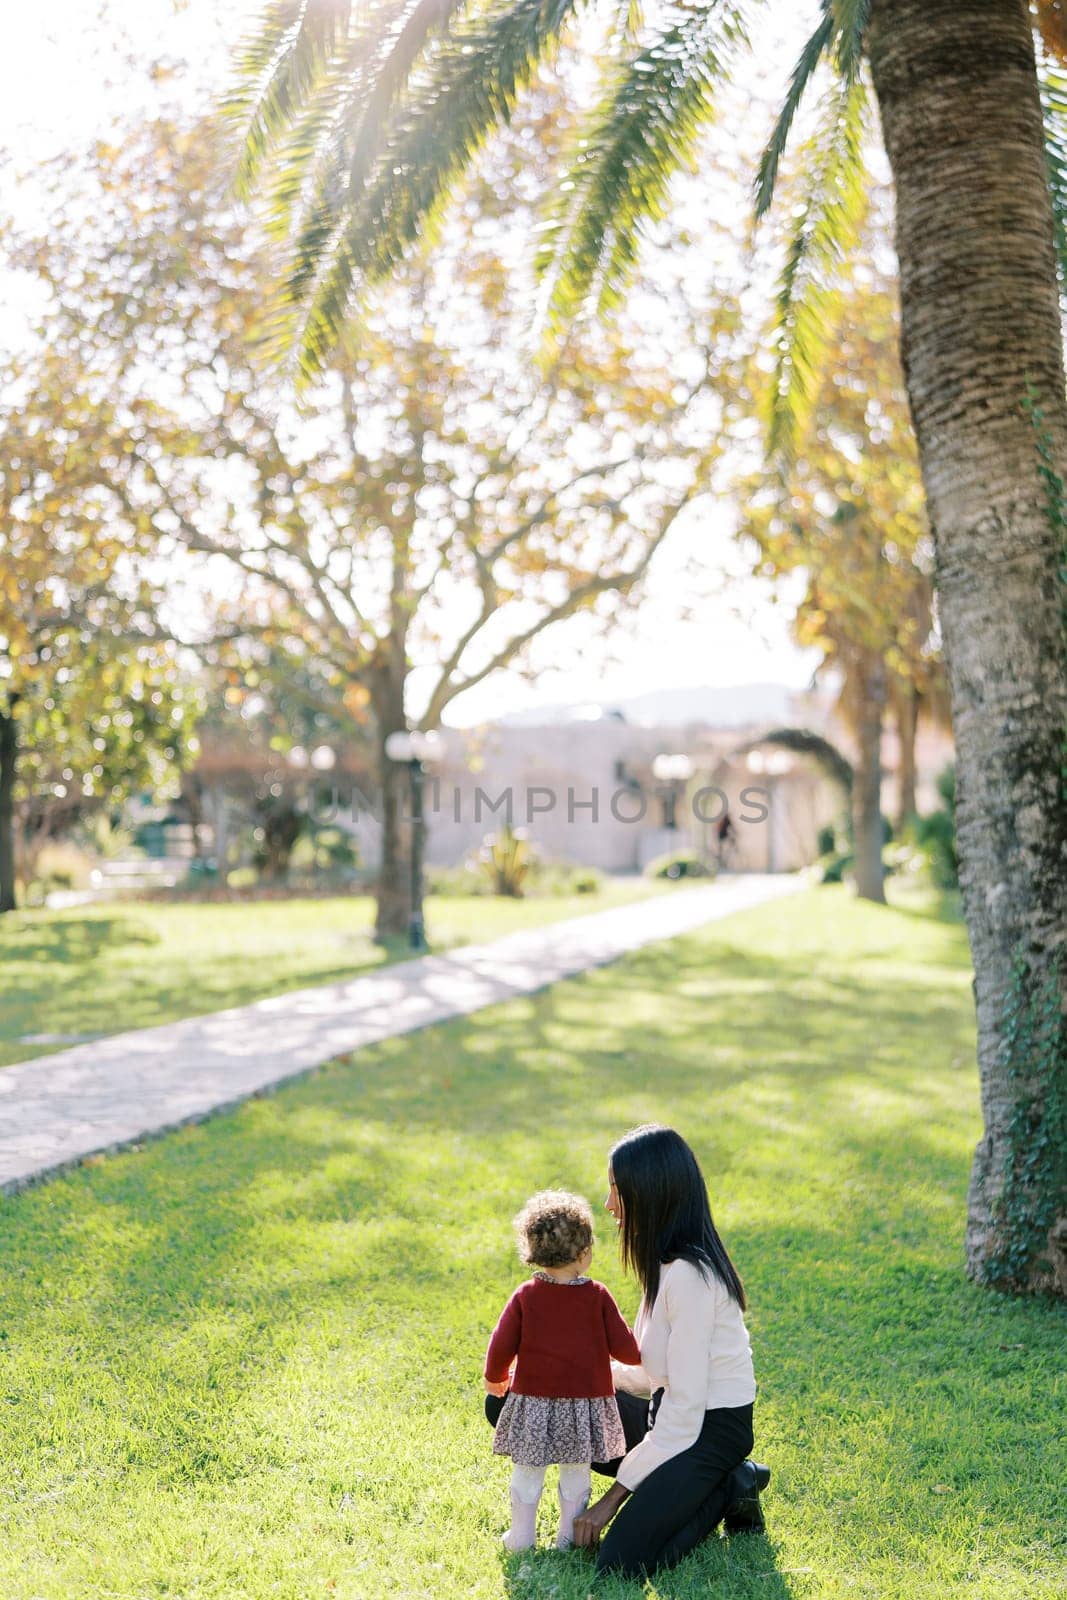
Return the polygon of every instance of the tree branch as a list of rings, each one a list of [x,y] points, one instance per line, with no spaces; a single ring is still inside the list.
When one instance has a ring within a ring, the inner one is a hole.
[[[435,726],[448,703],[510,662],[545,628],[574,614],[589,601],[611,591],[626,593],[644,576],[653,557],[681,513],[703,490],[695,482],[681,499],[672,506],[654,535],[649,540],[640,558],[633,568],[588,579],[569,594],[565,600],[550,608],[532,625],[513,637],[481,668],[454,685],[448,683],[448,674],[458,663],[455,650],[439,680],[428,707],[425,719],[427,726]],[[481,621],[465,634],[464,650],[482,625]]]

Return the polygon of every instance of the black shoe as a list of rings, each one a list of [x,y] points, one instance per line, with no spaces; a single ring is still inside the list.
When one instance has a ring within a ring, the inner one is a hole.
[[[758,1495],[770,1482],[771,1473],[767,1466],[746,1459],[730,1476],[729,1485],[731,1497],[723,1519],[725,1532],[729,1535],[747,1532],[765,1532],[765,1523]]]

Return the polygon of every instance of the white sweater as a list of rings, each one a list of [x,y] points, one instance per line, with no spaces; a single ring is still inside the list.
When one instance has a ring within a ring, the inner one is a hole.
[[[693,1444],[699,1436],[707,1409],[742,1406],[754,1401],[756,1392],[749,1339],[740,1309],[714,1274],[707,1278],[690,1262],[678,1259],[661,1267],[659,1291],[650,1315],[643,1300],[633,1327],[643,1357],[640,1368],[611,1363],[616,1387],[640,1396],[665,1389],[652,1431],[623,1458],[616,1480],[632,1492],[651,1472]]]

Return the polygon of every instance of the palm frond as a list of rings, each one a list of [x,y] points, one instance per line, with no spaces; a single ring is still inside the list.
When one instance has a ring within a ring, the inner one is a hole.
[[[238,191],[248,194],[275,145],[312,98],[335,48],[348,37],[352,20],[353,0],[273,0],[260,27],[238,51],[236,84],[223,101],[225,113],[243,126],[244,138],[237,178]]]
[[[287,144],[278,151],[277,174],[271,194],[275,232],[290,239],[290,263],[286,287],[289,300],[296,304],[304,296],[338,239],[351,198],[352,143],[362,109],[374,91],[377,58],[361,34],[350,39],[347,50],[336,53],[303,117],[293,127]]]
[[[806,178],[789,236],[775,306],[776,368],[771,400],[770,445],[772,453],[787,457],[809,409],[821,360],[831,331],[834,308],[834,271],[841,257],[856,245],[867,199],[862,147],[867,91],[862,78],[834,84],[823,117],[806,150],[803,168]]]
[[[291,240],[292,262],[287,285],[289,307],[279,307],[274,323],[279,343],[283,329],[294,327],[293,307],[313,283],[321,263],[335,250],[351,199],[361,191],[363,169],[370,166],[389,113],[431,37],[442,30],[467,0],[379,0],[375,6],[354,9],[346,30],[320,28],[316,46],[319,55],[307,57],[314,70],[300,79],[299,94],[284,92],[270,106],[273,134],[264,138],[261,119],[249,124],[240,179],[245,189],[265,156],[271,155],[274,175],[269,191],[272,232]],[[272,36],[273,50],[262,37],[252,43],[251,66],[281,68],[278,18]],[[290,65],[296,62],[293,34],[284,48],[291,48]],[[291,13],[298,0],[283,0]]]
[[[616,0],[617,27],[610,41],[614,45],[635,46],[645,25],[645,13],[644,0]]]
[[[692,159],[700,133],[712,115],[715,89],[734,50],[745,38],[740,9],[734,5],[712,6],[680,17],[614,70],[608,89],[590,122],[578,130],[577,151],[559,192],[561,196],[545,226],[537,261],[549,331],[556,335],[595,294],[601,312],[616,305],[634,264],[644,224],[663,217],[671,179]]]
[[[779,168],[785,152],[792,126],[806,91],[821,61],[829,54],[846,84],[856,81],[862,69],[865,32],[869,13],[869,0],[822,0],[822,19],[807,41],[793,70],[786,96],[760,163],[755,184],[755,205],[757,218],[762,217],[770,207]]]
[[[235,56],[235,65],[238,81],[233,93],[237,97],[249,92],[249,80],[256,84],[271,67],[299,24],[306,4],[306,0],[271,0],[255,32],[249,35],[238,44]]]
[[[827,4],[821,21],[806,43],[792,72],[789,86],[771,136],[761,158],[755,186],[756,217],[762,217],[770,207],[780,164],[785,152],[794,120],[806,90],[820,62],[827,52],[835,33],[834,19]]]
[[[508,121],[518,97],[583,0],[497,0],[490,8],[437,37],[392,78],[394,97],[403,81],[410,87],[383,128],[368,131],[373,144],[360,163],[372,172],[360,195],[350,189],[338,210],[329,201],[301,239],[301,254],[290,290],[311,296],[299,360],[306,376],[317,370],[340,333],[357,284],[378,281],[389,274],[420,234],[433,230],[452,187],[493,129]],[[411,88],[411,61],[425,62],[416,87]]]
[[[1039,62],[1038,77],[1044,125],[1046,163],[1053,216],[1054,232],[1061,296],[1067,295],[1067,71],[1046,60]]]
[[[346,51],[335,55],[325,68],[311,100],[292,120],[286,135],[278,138],[272,167],[273,175],[268,191],[273,232],[281,236],[287,236],[310,206],[309,191],[343,188],[343,171],[347,163],[348,141],[345,134],[345,121],[352,84],[352,71]]]
[[[835,57],[839,70],[849,83],[853,82],[860,76],[863,60],[864,38],[869,12],[869,0],[829,0],[829,12],[833,21],[835,40]]]
[[[419,0],[393,39],[386,42],[370,93],[365,97],[356,127],[350,164],[349,180],[353,195],[357,193],[371,171],[382,140],[386,118],[405,88],[429,41],[446,30],[468,0]]]

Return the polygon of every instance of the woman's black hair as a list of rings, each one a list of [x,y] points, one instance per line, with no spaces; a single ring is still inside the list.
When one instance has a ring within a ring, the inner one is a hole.
[[[713,1223],[706,1185],[693,1151],[677,1132],[659,1124],[647,1124],[625,1135],[610,1151],[611,1172],[622,1206],[621,1251],[624,1265],[635,1272],[642,1287],[646,1305],[651,1309],[658,1293],[661,1263],[684,1258],[706,1275],[713,1272],[742,1310],[747,1306],[743,1284]]]

